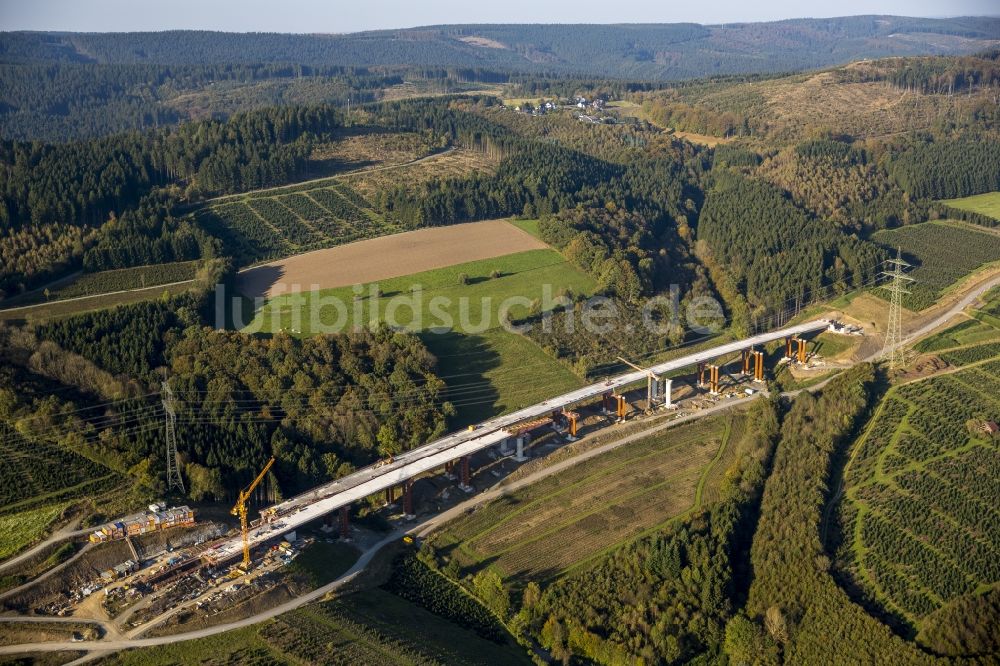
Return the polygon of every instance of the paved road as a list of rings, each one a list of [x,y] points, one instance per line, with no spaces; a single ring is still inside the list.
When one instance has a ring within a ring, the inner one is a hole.
[[[903,341],[903,345],[928,334],[958,315],[990,289],[996,286],[1000,286],[1000,275],[981,283],[960,299],[950,308],[943,313],[917,329],[905,335]]]

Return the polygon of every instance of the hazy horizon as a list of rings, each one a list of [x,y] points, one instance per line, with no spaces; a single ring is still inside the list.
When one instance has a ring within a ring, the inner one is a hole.
[[[205,3],[192,0],[179,0],[169,5],[153,6],[118,0],[75,2],[68,0],[39,0],[29,4],[0,4],[0,29],[7,31],[21,30],[67,32],[135,32],[181,30],[203,30],[233,32],[269,32],[311,34],[332,34],[453,24],[632,24],[699,23],[705,25],[765,22],[798,19],[818,19],[865,15],[888,15],[927,18],[950,18],[962,16],[999,16],[997,5],[991,0],[928,1],[878,0],[873,2],[821,0],[810,5],[807,15],[801,15],[802,4],[786,0],[756,5],[727,0],[670,8],[650,0],[639,0],[623,8],[602,3],[589,6],[567,0],[545,3],[528,0],[512,0],[502,5],[475,5],[459,0],[419,3],[394,0],[341,7],[313,0],[291,0],[278,5],[258,0],[235,3]]]

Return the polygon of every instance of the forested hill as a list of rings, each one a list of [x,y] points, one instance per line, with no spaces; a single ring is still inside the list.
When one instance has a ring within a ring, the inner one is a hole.
[[[394,65],[496,68],[508,71],[573,73],[600,76],[672,80],[720,74],[787,71],[823,67],[859,59],[897,55],[969,53],[995,45],[1000,38],[1000,18],[972,18],[930,19],[884,16],[851,17],[705,26],[694,24],[548,25],[468,25],[434,26],[339,35],[329,34],[296,35],[265,33],[227,33],[192,31],[145,33],[5,33],[0,36],[0,63],[74,63],[183,65],[202,64],[280,62],[314,66],[375,66]],[[316,25],[317,30],[336,31],[337,25]]]

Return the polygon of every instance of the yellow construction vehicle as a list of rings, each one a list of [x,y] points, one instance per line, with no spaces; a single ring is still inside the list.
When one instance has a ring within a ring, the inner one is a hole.
[[[248,512],[247,503],[253,491],[260,483],[275,462],[275,458],[271,457],[262,470],[247,488],[241,490],[236,505],[231,509],[231,514],[240,516],[243,548],[243,554],[242,569],[249,572],[250,560],[250,553],[248,535]]]

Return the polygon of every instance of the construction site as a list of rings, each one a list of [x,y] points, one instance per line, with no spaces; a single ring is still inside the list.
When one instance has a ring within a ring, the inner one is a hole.
[[[294,598],[314,586],[300,568],[289,566],[304,552],[320,552],[339,543],[347,563],[392,535],[403,535],[420,520],[460,506],[478,491],[502,484],[530,460],[540,465],[555,451],[632,421],[689,419],[723,406],[751,400],[768,391],[768,380],[783,367],[822,362],[809,343],[817,334],[849,336],[855,331],[824,319],[730,343],[646,368],[634,365],[632,371],[467,428],[271,506],[253,507],[251,501],[275,460],[269,460],[247,487],[240,489],[230,512],[237,525],[218,520],[195,520],[195,511],[187,506],[169,508],[161,502],[88,531],[75,554],[43,577],[2,593],[0,600],[6,610],[38,617],[80,618],[96,621],[123,637],[132,638],[227,622]],[[167,409],[168,465],[174,470],[177,432]]]

